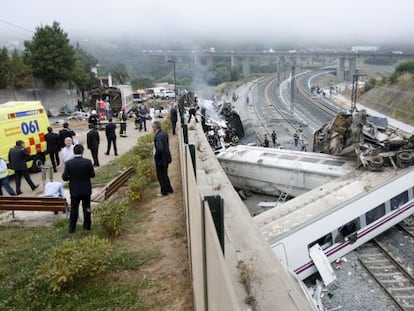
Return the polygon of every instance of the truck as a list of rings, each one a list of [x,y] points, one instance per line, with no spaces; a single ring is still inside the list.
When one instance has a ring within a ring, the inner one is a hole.
[[[0,157],[4,159],[9,166],[8,156],[10,149],[14,147],[17,140],[25,141],[26,149],[30,155],[27,160],[27,167],[33,172],[37,172],[41,170],[41,166],[44,164],[46,155],[46,145],[45,134],[47,134],[47,128],[50,124],[48,119],[46,110],[42,105],[40,101],[17,101],[13,102],[7,102],[0,105]],[[11,175],[14,172],[10,170]]]
[[[132,87],[129,85],[119,85],[111,87],[103,86],[90,89],[90,106],[91,110],[96,110],[96,101],[108,99],[110,103],[111,107],[111,111],[112,115],[117,116],[121,109],[121,108],[125,108],[125,110],[131,109],[133,102],[133,96]]]

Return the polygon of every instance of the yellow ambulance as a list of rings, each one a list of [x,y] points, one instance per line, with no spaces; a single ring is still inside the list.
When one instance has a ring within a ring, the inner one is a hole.
[[[33,172],[40,171],[41,165],[45,162],[46,148],[45,134],[47,134],[47,129],[49,122],[46,111],[40,101],[16,101],[14,102],[8,102],[0,105],[0,155],[8,164],[8,158],[9,150],[14,147],[17,140],[21,140],[25,142],[26,149],[30,155],[27,165]]]

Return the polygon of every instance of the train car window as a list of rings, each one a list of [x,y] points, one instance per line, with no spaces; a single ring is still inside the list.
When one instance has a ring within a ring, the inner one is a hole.
[[[329,233],[328,234],[309,244],[308,245],[308,249],[315,245],[315,244],[319,244],[320,246],[323,250],[326,249],[332,245],[333,245],[333,240],[332,235],[333,234]]]
[[[385,203],[383,203],[370,211],[366,213],[366,224],[368,225],[372,223],[380,218],[385,215]]]
[[[391,199],[391,210],[394,210],[398,208],[404,204],[408,202],[408,191],[409,190],[405,191],[396,196]]]
[[[361,228],[360,223],[360,218],[358,217],[349,222],[342,226],[338,228],[338,232],[336,237],[335,239],[335,243],[341,242],[345,241],[345,238],[355,233]]]

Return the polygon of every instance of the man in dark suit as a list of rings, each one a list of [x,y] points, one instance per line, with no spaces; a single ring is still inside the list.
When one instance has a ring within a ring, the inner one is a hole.
[[[65,138],[70,137],[73,141],[73,136],[77,135],[76,134],[74,131],[69,128],[69,126],[68,122],[64,122],[63,124],[63,128],[59,131],[60,142],[60,146],[62,149],[65,145],[64,140],[65,142]]]
[[[109,123],[107,124],[105,128],[105,132],[107,139],[107,152],[104,154],[109,155],[110,150],[111,148],[111,144],[113,144],[115,153],[115,157],[116,156],[118,155],[117,151],[116,140],[116,126],[113,122],[112,124],[112,119],[109,119]]]
[[[157,177],[159,181],[161,190],[160,194],[157,196],[165,196],[173,192],[168,175],[168,167],[172,160],[169,148],[168,134],[161,129],[161,123],[158,121],[154,121],[152,125],[153,132],[155,133],[154,140],[154,157],[156,168]]]
[[[47,127],[48,132],[49,133],[45,135],[45,139],[47,144],[47,153],[49,154],[50,158],[53,168],[54,172],[57,172],[57,168],[60,164],[59,154],[60,146],[60,138],[58,134],[53,132],[53,131],[52,127]]]
[[[40,185],[35,185],[31,179],[29,174],[26,162],[29,156],[29,155],[25,148],[25,143],[21,140],[17,140],[14,148],[10,149],[8,157],[9,157],[10,168],[14,170],[15,172],[16,194],[18,195],[22,194],[21,189],[21,177],[23,176],[31,188],[33,190],[37,189]]]
[[[82,204],[84,219],[83,227],[86,231],[91,229],[91,210],[90,206],[92,189],[91,184],[91,178],[95,177],[94,169],[91,160],[83,158],[84,147],[80,144],[74,146],[74,158],[65,163],[65,169],[62,175],[62,179],[65,181],[69,181],[69,186],[71,198],[70,221],[69,232],[74,233],[76,229],[77,219],[78,219],[79,207],[81,200]]]
[[[172,134],[175,135],[176,135],[176,126],[178,117],[177,112],[177,104],[175,104],[171,107],[170,112],[170,119],[172,126]]]
[[[100,141],[100,139],[99,134],[94,125],[90,123],[89,126],[89,131],[87,134],[87,145],[88,149],[90,149],[94,163],[95,168],[100,166],[98,158],[98,152]]]

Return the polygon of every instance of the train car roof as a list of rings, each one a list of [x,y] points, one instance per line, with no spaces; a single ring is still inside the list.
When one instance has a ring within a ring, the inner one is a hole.
[[[296,164],[298,170],[305,172],[317,172],[328,175],[337,176],[341,176],[351,171],[356,164],[348,158],[318,153],[296,151],[270,148],[257,147],[251,146],[239,145],[234,147],[226,149],[218,154],[217,157],[220,161],[232,161],[236,162],[257,164],[265,167],[282,168],[292,170]]]
[[[413,170],[412,168],[400,170],[395,170],[390,167],[381,172],[375,172],[355,170],[291,200],[278,207],[272,209],[254,217],[254,221],[270,244],[280,239],[285,235],[304,226],[330,212],[339,208],[347,202],[355,200],[366,192]]]

